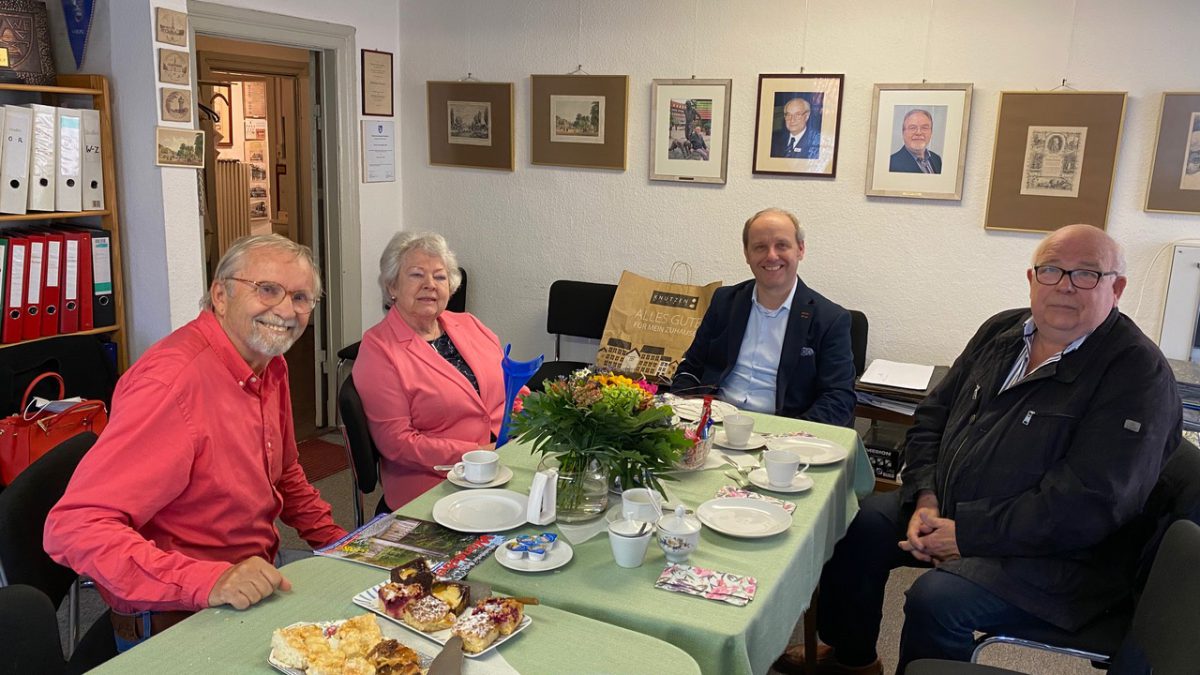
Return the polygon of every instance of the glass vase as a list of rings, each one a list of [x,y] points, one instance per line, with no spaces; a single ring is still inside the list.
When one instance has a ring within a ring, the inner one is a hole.
[[[539,462],[538,471],[555,467],[558,471],[556,490],[556,521],[566,523],[572,523],[585,521],[604,515],[608,505],[608,491],[607,476],[598,462],[593,459],[564,461],[563,457],[556,455],[548,455]]]

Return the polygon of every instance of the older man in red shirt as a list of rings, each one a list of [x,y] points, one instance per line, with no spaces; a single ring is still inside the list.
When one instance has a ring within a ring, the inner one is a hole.
[[[320,292],[320,278],[308,249],[276,235],[241,238],[221,259],[199,316],[149,349],[118,382],[108,427],[77,469],[61,501],[49,512],[43,541],[51,558],[93,578],[111,608],[118,648],[124,650],[202,608],[227,604],[242,610],[291,585],[272,564],[280,545],[276,517],[294,528],[312,547],[324,546],[347,534],[332,520],[331,509],[310,484],[298,462],[284,353],[304,331]]]

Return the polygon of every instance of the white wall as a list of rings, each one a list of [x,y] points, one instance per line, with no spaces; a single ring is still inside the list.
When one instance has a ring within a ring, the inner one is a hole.
[[[719,278],[730,284],[749,277],[740,249],[740,224],[757,209],[774,204],[796,211],[808,228],[808,254],[799,271],[807,283],[847,307],[865,310],[870,320],[870,357],[949,363],[983,319],[1000,309],[1027,304],[1024,269],[1040,236],[982,229],[1000,90],[1051,90],[1065,78],[1077,90],[1125,90],[1129,97],[1107,229],[1127,247],[1132,278],[1121,308],[1156,338],[1170,257],[1150,261],[1166,242],[1200,234],[1200,217],[1145,213],[1142,208],[1162,90],[1197,89],[1195,64],[1200,62],[1200,2],[1164,0],[1142,7],[1119,0],[898,3],[887,0],[760,2],[704,0],[549,2],[534,0],[405,0],[400,11],[404,228],[444,232],[470,274],[469,306],[524,358],[554,349],[544,325],[547,288],[557,278],[615,282],[623,268],[662,278],[676,259],[691,263],[699,283]],[[974,82],[975,94],[961,203],[865,197],[863,191],[873,83],[875,82]],[[630,75],[629,168],[624,172],[531,166],[529,152],[530,73],[567,73],[581,63],[588,73]],[[837,179],[754,176],[750,163],[758,73],[800,72],[846,74]],[[648,180],[650,79],[692,76],[734,79],[727,186],[682,185]],[[469,71],[482,80],[515,82],[517,159],[514,173],[428,166],[425,81],[460,78]],[[364,213],[364,247],[387,236],[366,234],[388,221],[370,222]],[[364,277],[371,274],[373,257],[365,257]],[[365,305],[378,295],[368,287]]]

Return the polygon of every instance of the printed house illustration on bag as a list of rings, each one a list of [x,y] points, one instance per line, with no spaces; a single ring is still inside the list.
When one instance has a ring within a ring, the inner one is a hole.
[[[597,365],[603,368],[625,373],[637,373],[647,378],[662,377],[669,377],[677,363],[673,363],[662,347],[647,345],[636,348],[629,342],[618,338],[612,338],[598,351]]]

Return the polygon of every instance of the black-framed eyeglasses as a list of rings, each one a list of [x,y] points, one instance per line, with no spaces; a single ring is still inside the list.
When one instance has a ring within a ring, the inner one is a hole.
[[[242,278],[230,277],[230,279],[254,286],[258,300],[266,306],[273,307],[280,304],[286,296],[290,296],[293,308],[297,313],[304,314],[310,313],[314,310],[318,300],[307,291],[293,290],[288,290],[276,283],[267,281],[254,281]]]
[[[1064,275],[1068,277],[1072,286],[1081,290],[1095,289],[1102,277],[1119,275],[1116,271],[1101,272],[1095,270],[1083,269],[1065,270],[1059,267],[1051,265],[1034,266],[1035,278],[1042,285],[1055,285],[1059,284]]]

